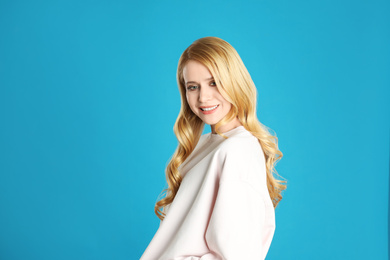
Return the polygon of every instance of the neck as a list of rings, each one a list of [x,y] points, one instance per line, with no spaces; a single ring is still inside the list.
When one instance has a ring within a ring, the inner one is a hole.
[[[239,118],[236,118],[234,119],[228,123],[222,126],[218,129],[220,133],[228,132],[229,131],[239,126],[242,126],[242,123],[237,119]],[[214,134],[216,134],[215,127],[215,125],[210,125],[211,129],[211,132]]]

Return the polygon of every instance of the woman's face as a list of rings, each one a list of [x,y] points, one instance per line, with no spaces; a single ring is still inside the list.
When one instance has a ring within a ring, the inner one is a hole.
[[[183,74],[186,91],[186,95],[187,101],[192,111],[206,124],[210,125],[214,134],[215,132],[214,125],[227,115],[231,108],[231,103],[226,100],[220,93],[210,72],[205,66],[198,62],[193,60],[188,61],[183,70]],[[227,125],[223,126],[224,130],[219,129],[221,132],[230,130],[228,125],[232,125],[230,121]]]

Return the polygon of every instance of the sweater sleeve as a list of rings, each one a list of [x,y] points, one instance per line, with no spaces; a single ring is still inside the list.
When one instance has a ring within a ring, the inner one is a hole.
[[[258,193],[247,183],[238,183],[231,181],[227,181],[222,184],[220,188],[215,206],[206,234],[206,239],[210,252],[200,257],[191,256],[180,258],[175,258],[175,260],[241,260],[264,259],[265,255],[262,237],[267,230],[263,229],[263,223],[265,219],[264,204],[258,197]]]
[[[220,159],[224,162],[220,170],[220,177],[214,206],[205,235],[206,242],[210,252],[200,257],[189,256],[184,258],[180,258],[180,260],[228,260],[265,259],[269,247],[274,233],[274,210],[269,195],[266,183],[266,172],[265,163],[261,148],[255,146],[243,147],[242,145],[234,146],[228,147],[227,151],[223,153]]]
[[[270,239],[272,239],[274,229],[273,225],[269,226],[269,223],[274,223],[274,210],[269,195],[266,183],[266,172],[264,155],[260,146],[257,142],[252,142],[247,145],[241,142],[232,143],[227,147],[226,152],[222,154],[224,161],[221,171],[218,192],[213,210],[206,233],[206,240],[210,251],[221,259],[264,259],[269,247]]]
[[[230,180],[222,182],[218,194],[218,198],[215,205],[206,234],[206,239],[210,252],[200,257],[190,256],[174,259],[178,260],[239,260],[264,259],[267,252],[264,252],[265,248],[263,239],[266,232],[272,232],[264,228],[265,216],[265,205],[260,195],[249,183],[243,182],[235,182]]]
[[[219,257],[218,259],[264,259],[263,246],[263,238],[265,230],[263,229],[265,221],[265,205],[260,195],[249,183],[243,182],[235,182],[230,180],[222,183],[219,190],[218,197],[206,234],[206,239],[210,251]]]

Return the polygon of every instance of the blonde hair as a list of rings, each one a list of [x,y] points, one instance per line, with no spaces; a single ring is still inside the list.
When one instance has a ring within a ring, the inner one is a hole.
[[[177,71],[177,81],[181,96],[181,109],[174,126],[174,132],[179,142],[178,146],[166,168],[166,177],[168,185],[168,189],[164,190],[166,192],[165,197],[156,203],[155,208],[156,215],[163,221],[165,214],[161,209],[171,204],[180,186],[182,179],[181,175],[179,171],[179,167],[193,151],[198,142],[203,131],[204,125],[201,119],[194,114],[187,103],[185,84],[183,76],[183,69],[189,60],[193,60],[199,62],[208,68],[214,79],[218,89],[223,97],[232,104],[232,108],[224,118],[215,125],[216,132],[225,138],[227,137],[218,132],[218,128],[224,125],[237,117],[243,126],[257,138],[263,150],[266,162],[267,180],[267,185],[269,193],[275,208],[282,199],[281,192],[286,188],[285,181],[278,180],[274,177],[274,173],[279,176],[276,171],[274,165],[283,157],[283,153],[278,149],[278,138],[270,134],[268,128],[259,122],[256,113],[256,99],[257,93],[255,85],[250,76],[250,75],[237,52],[228,42],[216,37],[205,37],[197,40],[190,45],[182,54],[179,60]]]

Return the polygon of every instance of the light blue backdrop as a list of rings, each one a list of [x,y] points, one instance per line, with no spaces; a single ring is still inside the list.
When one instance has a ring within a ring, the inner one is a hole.
[[[388,1],[154,1],[2,1],[0,5],[0,259],[10,260],[29,259],[51,260],[74,259],[139,259],[158,227],[159,222],[153,211],[157,197],[165,185],[164,169],[177,144],[172,128],[180,107],[180,101],[175,79],[177,62],[182,51],[195,39],[205,36],[218,36],[230,42],[240,54],[259,90],[258,112],[260,121],[275,131],[284,156],[275,169],[290,182],[283,199],[276,211],[277,228],[267,259],[388,259],[388,239],[390,88],[390,6]]]

